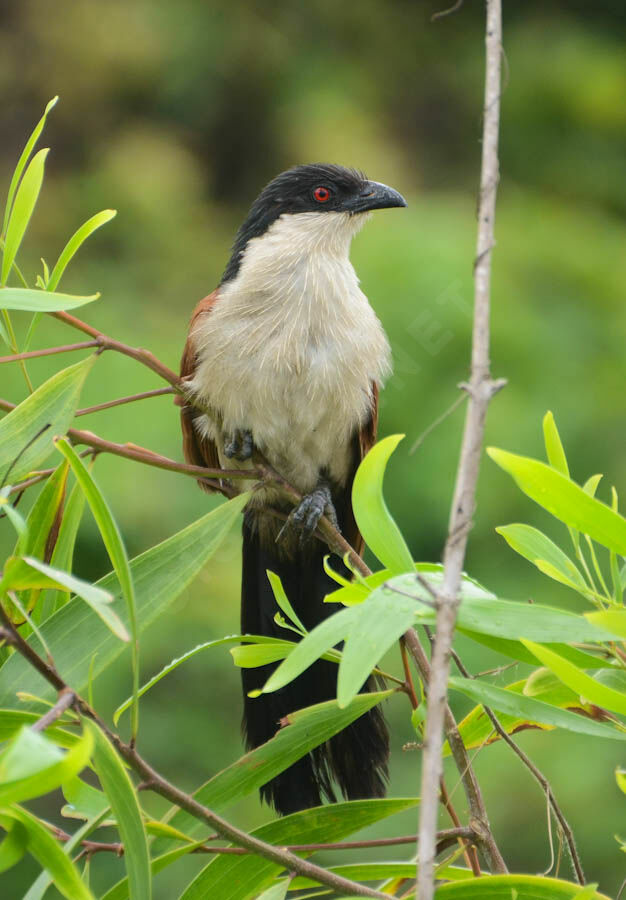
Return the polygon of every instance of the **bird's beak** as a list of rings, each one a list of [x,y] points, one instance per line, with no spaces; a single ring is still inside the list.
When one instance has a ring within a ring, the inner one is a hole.
[[[345,209],[351,213],[357,213],[380,209],[399,207],[406,207],[407,203],[400,193],[392,188],[378,182],[368,181],[358,195],[345,203]]]

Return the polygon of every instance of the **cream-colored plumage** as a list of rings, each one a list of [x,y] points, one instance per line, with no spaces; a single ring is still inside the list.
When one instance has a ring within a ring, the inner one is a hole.
[[[250,430],[258,450],[303,494],[315,489],[322,472],[344,485],[351,469],[351,439],[370,414],[372,381],[380,384],[390,370],[389,346],[382,326],[362,291],[349,258],[350,241],[369,215],[326,211],[281,215],[262,236],[249,240],[236,277],[223,284],[210,314],[200,318],[192,334],[197,360],[194,377],[189,383],[190,393],[200,408],[215,412],[196,418],[196,427],[217,445],[221,463],[226,469],[232,464],[223,455],[224,437],[238,429]]]

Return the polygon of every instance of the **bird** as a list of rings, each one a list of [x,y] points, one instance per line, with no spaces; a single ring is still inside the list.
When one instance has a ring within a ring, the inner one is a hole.
[[[374,210],[407,206],[400,192],[367,178],[362,172],[334,164],[318,163],[295,166],[277,176],[263,188],[236,234],[230,257],[217,288],[194,307],[181,362],[184,395],[180,399],[184,457],[191,464],[220,469],[252,467],[257,452],[303,497],[294,509],[270,484],[257,486],[243,513],[241,633],[285,638],[285,632],[275,620],[277,606],[266,571],[278,574],[293,609],[308,631],[335,611],[323,598],[337,587],[323,568],[327,547],[313,536],[321,516],[326,514],[359,553],[364,547],[352,512],[351,489],[357,466],[376,440],[379,392],[391,369],[390,346],[383,327],[362,290],[349,257],[351,241]],[[377,706],[261,787],[261,797],[283,815],[336,800],[336,788],[348,799],[384,796],[388,777],[389,735],[383,715]],[[272,738],[290,712],[335,698],[337,665],[321,659],[281,690],[253,698],[248,695],[262,687],[274,667],[242,668],[245,745],[251,750]],[[340,558],[330,556],[333,567],[351,577]],[[230,491],[245,489],[233,478]],[[376,688],[371,678],[364,689]]]

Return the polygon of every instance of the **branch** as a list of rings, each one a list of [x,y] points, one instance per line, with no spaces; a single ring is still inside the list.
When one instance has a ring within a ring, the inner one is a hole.
[[[76,411],[75,417],[83,416],[92,413],[137,401],[158,396],[171,395],[177,392],[171,387],[166,387],[152,390],[127,396],[85,408],[80,409]]]
[[[154,791],[198,819],[205,822],[224,839],[272,861],[289,872],[293,872],[323,884],[346,896],[372,897],[386,900],[387,895],[337,875],[295,855],[290,851],[273,846],[237,828],[165,779],[140,756],[135,747],[122,741],[117,734],[113,733],[83,698],[74,693],[74,706],[82,714],[95,722],[122,757],[149,786]],[[0,617],[4,626],[0,636],[12,644],[58,691],[69,692],[70,688],[60,677],[54,668],[45,662],[21,636],[0,604]]]
[[[31,726],[31,730],[37,732],[41,732],[54,723],[74,704],[75,698],[74,692],[70,688],[65,688],[60,691],[59,697],[55,705]]]
[[[500,101],[500,68],[502,47],[501,0],[487,0],[485,91],[480,192],[478,208],[477,254],[474,269],[474,314],[471,375],[467,388],[469,399],[447,539],[443,554],[444,572],[442,588],[438,595],[437,627],[431,667],[422,771],[418,856],[418,893],[421,900],[432,900],[434,893],[435,842],[438,806],[438,783],[443,770],[442,759],[443,731],[447,716],[447,688],[451,648],[459,602],[459,591],[467,541],[475,506],[475,495],[488,402],[503,383],[491,381],[489,362],[489,335],[491,252],[493,246],[496,193],[499,175],[498,144]],[[487,820],[479,824],[489,830]]]
[[[153,355],[150,351],[140,348],[134,348],[116,340],[68,313],[59,311],[48,314],[95,339],[95,344],[104,350],[114,350],[136,360],[149,368],[174,387],[178,392],[182,392],[181,386],[182,382],[181,378]]]
[[[0,357],[0,364],[34,358],[59,354],[61,353],[101,346],[97,340],[90,341],[71,344],[20,353],[16,353],[8,356]]]

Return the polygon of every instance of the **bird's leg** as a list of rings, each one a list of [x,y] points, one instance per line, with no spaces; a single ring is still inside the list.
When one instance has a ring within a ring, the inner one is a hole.
[[[326,515],[336,529],[338,526],[337,516],[332,499],[330,485],[322,479],[315,490],[304,496],[289,518],[290,523],[301,532],[301,539],[311,536],[315,530],[322,515]]]
[[[236,429],[229,434],[225,435],[224,444],[224,453],[229,459],[234,458],[240,461],[246,461],[252,457],[254,447],[252,435],[251,431],[246,429]]]

